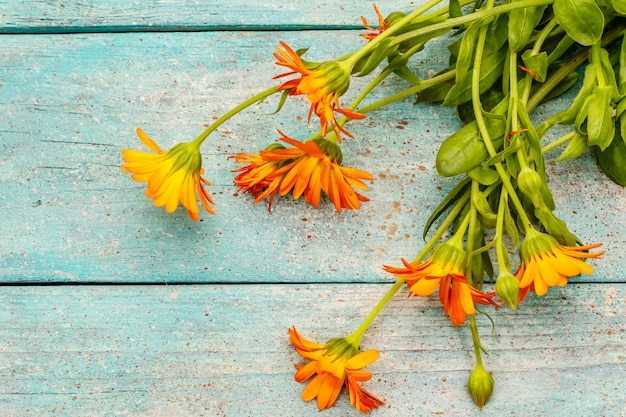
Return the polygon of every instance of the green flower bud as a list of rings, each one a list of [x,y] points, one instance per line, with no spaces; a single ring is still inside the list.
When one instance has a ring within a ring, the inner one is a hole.
[[[543,181],[540,175],[535,171],[525,166],[520,172],[517,179],[519,189],[529,198],[530,198],[533,204],[536,208],[542,206],[541,188],[543,184]]]
[[[474,401],[481,410],[486,403],[487,403],[492,394],[494,386],[494,380],[490,373],[486,371],[482,365],[478,364],[470,376],[468,382],[468,389]]]
[[[514,275],[507,271],[504,271],[498,276],[495,287],[496,294],[501,298],[512,311],[515,311],[518,304],[520,292],[519,287],[519,280]]]

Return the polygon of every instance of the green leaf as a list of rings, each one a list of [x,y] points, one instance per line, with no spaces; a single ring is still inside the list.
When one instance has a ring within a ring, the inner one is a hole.
[[[504,203],[505,204],[504,215],[505,215],[504,220],[504,227],[506,231],[510,237],[514,245],[513,250],[517,250],[519,243],[519,236],[517,227],[516,223],[511,214],[510,209],[507,202],[508,200],[508,193]]]
[[[287,99],[291,90],[291,89],[287,90],[283,90],[276,110],[272,113],[270,114],[276,114],[281,110]]]
[[[502,68],[506,58],[507,48],[500,48],[502,49],[488,55],[484,55],[481,64],[479,86],[479,92],[482,94],[492,86],[502,75]],[[453,86],[444,100],[443,105],[448,106],[455,106],[471,100],[472,92],[472,78],[470,72]],[[457,75],[460,70],[457,66]]]
[[[449,3],[449,16],[453,18],[462,16],[462,12],[459,0],[450,0]]]
[[[528,44],[535,28],[542,18],[545,9],[545,5],[540,7],[527,7],[520,9],[514,10],[509,13],[508,29],[508,39],[510,49],[514,52],[519,52]],[[512,4],[523,2],[525,0],[513,0]]]
[[[521,140],[517,139],[517,136],[515,136],[512,142],[500,152],[495,155],[491,157],[485,162],[485,166],[492,166],[503,161],[506,157],[512,154],[522,147],[523,144]]]
[[[611,105],[612,87],[608,86],[597,86],[594,91],[590,99],[587,120],[587,141],[590,146],[595,145],[599,146],[601,150],[605,150],[611,142],[615,133],[615,123],[613,119],[613,108]]]
[[[559,162],[575,158],[581,155],[588,147],[586,141],[586,137],[575,131],[573,137],[557,159],[556,158],[556,162]]]
[[[622,0],[612,0],[613,8],[616,12],[622,15],[626,15],[626,2],[625,2]]]
[[[537,54],[533,54],[531,50],[528,50],[523,53],[521,57],[525,67],[532,71],[531,76],[537,81],[542,83],[546,80],[548,69],[548,54],[544,51]]]
[[[497,221],[497,217],[491,208],[483,192],[479,192],[477,193],[472,193],[471,201],[472,203],[472,207],[475,208],[478,214],[479,221],[482,226],[486,228],[495,228]]]
[[[432,213],[425,225],[423,231],[423,239],[426,240],[427,233],[432,225],[441,215],[444,212],[453,204],[460,199],[468,192],[471,179],[470,178],[466,178],[458,183],[446,196]]]
[[[606,176],[615,183],[623,187],[626,187],[626,145],[621,137],[621,129],[615,129],[616,135],[606,149],[602,152],[597,146],[595,149],[596,160],[599,166]]]
[[[594,0],[554,0],[553,9],[559,24],[571,38],[580,44],[589,47],[600,40],[604,29],[604,15]]]
[[[476,181],[482,185],[488,186],[493,184],[500,180],[500,176],[496,171],[485,166],[480,166],[473,169],[468,172],[469,177]]]
[[[466,125],[447,138],[441,145],[437,154],[436,161],[436,166],[439,174],[446,177],[459,175],[468,171],[482,164],[489,156],[482,139],[476,122],[475,121]],[[508,105],[508,99],[505,98],[502,102],[497,105],[489,116],[488,130],[489,136],[492,140],[495,148],[498,149],[502,144],[504,140],[503,136],[506,124],[506,119],[502,116],[507,113]]]

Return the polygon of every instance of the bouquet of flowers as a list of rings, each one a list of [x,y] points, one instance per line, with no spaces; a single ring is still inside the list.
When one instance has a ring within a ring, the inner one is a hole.
[[[378,25],[371,26],[363,16],[362,47],[321,63],[307,60],[305,51],[279,41],[274,56],[278,72],[270,88],[233,107],[193,140],[164,150],[139,128],[136,134],[150,152],[124,149],[122,170],[131,173],[134,180],[147,183],[146,196],[170,213],[182,204],[193,220],[198,220],[200,204],[208,213],[215,214],[202,164],[201,145],[220,125],[248,107],[277,94],[277,113],[292,96],[306,96],[309,123],[319,123],[318,133],[302,141],[278,130],[278,140],[260,151],[229,156],[239,167],[234,170],[234,185],[253,196],[254,202],[267,201],[270,211],[276,195],[291,195],[317,207],[329,199],[336,211],[357,210],[369,199],[363,194],[374,177],[363,169],[343,165],[341,141],[356,140],[346,126],[352,122],[375,116],[375,110],[407,97],[415,97],[416,105],[432,101],[455,107],[463,126],[440,145],[435,162],[440,176],[459,178],[457,183],[433,212],[422,230],[426,244],[412,260],[399,259],[396,265],[381,266],[396,282],[351,335],[319,343],[307,340],[293,327],[288,330],[289,340],[307,364],[296,364],[295,381],[308,383],[301,394],[304,401],[316,400],[319,410],[332,406],[345,385],[352,405],[362,412],[370,412],[384,402],[359,385],[373,376],[363,369],[378,358],[378,350],[360,351],[361,341],[371,323],[392,297],[406,285],[410,295],[428,297],[436,292],[453,326],[469,324],[477,363],[466,384],[473,399],[481,409],[491,397],[495,382],[481,360],[483,349],[475,319],[476,311],[488,315],[500,308],[518,309],[530,292],[542,297],[553,286],[564,286],[570,276],[593,273],[586,259],[601,257],[600,243],[584,244],[555,213],[556,206],[546,180],[544,155],[560,148],[556,162],[575,159],[590,148],[603,172],[615,183],[626,187],[626,3],[622,0],[506,0],[501,2],[474,0],[431,0],[411,12],[393,11],[384,17],[374,4]],[[431,39],[448,38],[449,67],[425,80],[414,73],[415,59]],[[569,108],[550,115],[539,123],[531,121],[533,108],[573,88],[578,89]],[[360,105],[387,77],[401,77],[407,88],[369,105]],[[349,104],[343,102],[354,76],[371,79]],[[546,143],[547,132],[556,125],[568,126],[569,133]]]

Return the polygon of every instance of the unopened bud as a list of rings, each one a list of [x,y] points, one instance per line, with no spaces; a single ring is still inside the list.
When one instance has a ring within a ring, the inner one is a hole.
[[[507,271],[504,271],[498,276],[495,287],[496,294],[501,298],[512,311],[515,311],[518,304],[520,292],[519,287],[519,280],[514,275]]]
[[[530,168],[524,167],[520,172],[517,179],[518,188],[530,199],[535,207],[539,207],[542,206],[541,188],[543,184],[543,181],[541,177],[537,172]]]
[[[486,403],[487,403],[492,394],[494,386],[494,380],[490,373],[486,371],[482,365],[478,364],[470,376],[468,382],[468,389],[474,401],[481,410]]]

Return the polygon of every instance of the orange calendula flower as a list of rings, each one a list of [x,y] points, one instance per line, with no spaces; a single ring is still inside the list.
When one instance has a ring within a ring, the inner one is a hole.
[[[364,114],[357,113],[351,110],[342,108],[339,104],[338,98],[348,90],[350,81],[349,70],[337,62],[331,61],[321,63],[304,63],[296,51],[284,42],[280,41],[282,47],[277,47],[278,53],[273,53],[277,60],[276,64],[287,68],[292,71],[273,77],[279,78],[296,74],[301,76],[285,82],[278,87],[279,90],[289,90],[289,95],[306,95],[311,104],[308,117],[309,123],[313,112],[319,117],[322,137],[326,135],[329,124],[340,142],[341,140],[340,132],[350,137],[354,137],[336,122],[335,111],[351,119],[361,119],[366,118]]]
[[[250,192],[255,196],[255,203],[270,195],[268,210],[271,210],[271,204],[276,192],[283,196],[292,191],[294,200],[304,195],[305,201],[318,208],[322,191],[328,195],[339,213],[344,209],[360,209],[360,202],[370,201],[352,189],[354,188],[364,190],[368,188],[361,180],[373,180],[373,176],[364,171],[342,166],[341,150],[338,145],[325,139],[309,140],[304,143],[288,137],[281,133],[281,140],[294,147],[287,148],[280,144],[274,144],[257,154],[241,154],[230,157],[247,166],[234,170],[239,173],[233,181],[242,190]]]
[[[317,398],[318,409],[322,410],[330,407],[334,404],[344,385],[348,389],[351,404],[360,412],[367,413],[385,403],[361,387],[358,383],[367,381],[373,377],[371,373],[360,369],[376,361],[379,355],[378,350],[369,350],[360,352],[358,347],[347,338],[332,339],[325,344],[314,343],[303,338],[294,328],[289,328],[290,341],[302,357],[310,361],[305,366],[295,365],[296,369],[295,380],[302,383],[313,377],[302,393],[302,399],[307,402]]]
[[[215,214],[210,205],[214,203],[205,187],[210,185],[209,181],[202,177],[201,158],[198,145],[192,142],[180,144],[165,152],[139,128],[137,128],[137,135],[144,145],[156,153],[126,149],[122,151],[123,159],[126,163],[121,166],[123,171],[133,173],[132,178],[139,182],[148,182],[146,197],[154,199],[154,205],[158,207],[164,206],[168,213],[174,212],[180,203],[187,209],[190,216],[194,221],[198,219],[199,211],[196,196],[200,199],[202,205],[208,213]]]
[[[520,296],[520,303],[531,289],[539,296],[546,294],[550,286],[566,286],[569,277],[578,275],[582,273],[589,274],[593,272],[593,268],[581,259],[584,258],[599,258],[604,252],[591,253],[586,251],[599,247],[601,243],[575,247],[560,245],[557,240],[548,234],[542,233],[530,228],[520,248],[521,263],[516,275],[519,280]]]
[[[499,307],[493,300],[496,292],[484,293],[468,284],[463,272],[466,261],[465,251],[450,241],[437,247],[433,252],[432,256],[422,263],[411,262],[401,259],[405,267],[399,268],[384,265],[385,270],[393,274],[398,278],[405,280],[412,294],[420,296],[429,296],[439,287],[439,297],[444,307],[444,314],[448,314],[453,325],[459,325],[465,322],[467,314],[474,315],[475,311],[474,303]]]
[[[372,33],[360,34],[360,36],[368,40],[368,42],[371,41],[385,31],[388,27],[387,23],[381,14],[376,4],[373,4],[374,9],[378,19],[378,23],[379,27],[377,28],[372,28],[368,23],[365,17],[361,16],[361,20],[365,28],[369,30]]]

